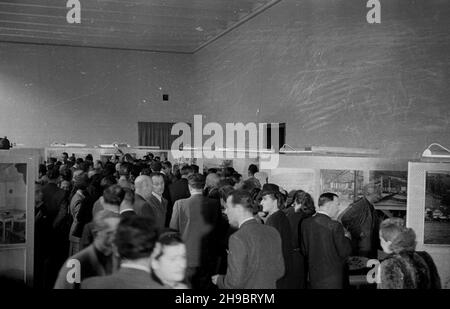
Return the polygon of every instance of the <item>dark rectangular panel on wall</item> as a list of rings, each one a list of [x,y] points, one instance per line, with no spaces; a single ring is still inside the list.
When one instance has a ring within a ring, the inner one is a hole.
[[[286,142],[286,124],[284,123],[279,123],[278,126],[279,133],[278,136],[279,145],[274,145],[274,148],[278,150],[279,149],[283,147]],[[266,141],[267,149],[270,149],[272,145],[272,126],[271,124],[267,124],[266,131]]]
[[[170,149],[172,143],[178,136],[171,136],[171,129],[174,123],[157,122],[138,122],[138,132],[139,146],[158,146],[162,149]]]

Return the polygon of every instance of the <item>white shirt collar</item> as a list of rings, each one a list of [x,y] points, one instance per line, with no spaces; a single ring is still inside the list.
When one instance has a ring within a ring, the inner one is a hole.
[[[156,193],[154,192],[152,192],[152,195],[156,197],[161,203],[162,201],[162,197]]]
[[[247,222],[254,219],[253,215],[252,217],[250,217],[244,220],[239,224],[239,228],[246,222]]]
[[[319,210],[317,210],[316,213],[319,213],[327,216],[331,218],[326,212]]]
[[[196,195],[201,195],[204,193],[200,191],[196,191],[198,192],[191,192],[191,196]]]
[[[151,273],[150,267],[147,267],[142,265],[138,265],[131,262],[125,262],[121,264],[121,268],[128,268],[140,270],[150,273]]]
[[[135,211],[132,209],[122,209],[124,210],[120,210],[119,214],[123,214],[122,213],[130,211]]]

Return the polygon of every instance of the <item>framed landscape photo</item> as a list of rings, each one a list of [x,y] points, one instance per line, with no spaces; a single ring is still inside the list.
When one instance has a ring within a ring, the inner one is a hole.
[[[426,172],[425,187],[425,201],[424,232],[424,244],[450,245],[450,171],[435,171],[431,172]]]

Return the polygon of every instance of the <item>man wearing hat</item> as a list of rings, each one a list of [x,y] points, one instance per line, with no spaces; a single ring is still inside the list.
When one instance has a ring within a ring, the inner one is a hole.
[[[293,269],[293,247],[291,230],[289,221],[284,212],[280,210],[284,203],[284,197],[278,185],[269,183],[264,185],[260,194],[261,198],[262,211],[267,214],[264,218],[266,225],[274,227],[280,235],[282,243],[282,249],[284,262],[286,271],[284,276],[277,281],[277,289],[286,289],[293,288],[294,277],[292,279]]]

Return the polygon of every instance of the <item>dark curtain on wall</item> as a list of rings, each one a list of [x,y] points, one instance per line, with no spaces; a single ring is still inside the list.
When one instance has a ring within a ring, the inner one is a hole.
[[[155,122],[138,122],[139,146],[158,146],[162,149],[170,149],[173,141],[179,136],[171,135],[171,129],[174,123]]]

